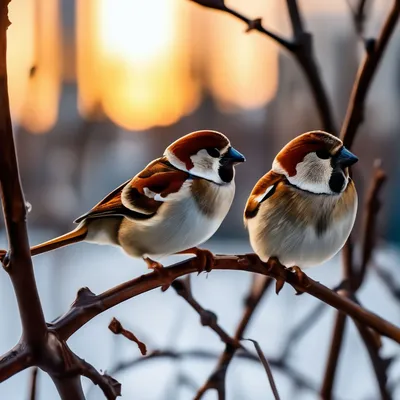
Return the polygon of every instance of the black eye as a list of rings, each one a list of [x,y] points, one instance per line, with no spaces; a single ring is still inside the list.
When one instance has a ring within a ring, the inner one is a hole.
[[[330,153],[326,150],[318,150],[317,152],[316,150],[316,155],[321,159],[329,159],[330,157]]]
[[[219,153],[218,149],[214,148],[207,148],[206,150],[211,157],[218,158],[220,157],[220,151]]]

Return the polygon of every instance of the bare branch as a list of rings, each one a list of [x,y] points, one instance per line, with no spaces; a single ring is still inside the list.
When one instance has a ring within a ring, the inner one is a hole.
[[[145,357],[136,358],[132,360],[124,361],[120,362],[113,367],[110,372],[114,375],[136,367],[142,365],[143,363],[158,359],[169,358],[173,360],[184,360],[192,358],[197,358],[207,360],[212,360],[217,358],[219,354],[206,350],[193,350],[182,352],[178,352],[174,350],[166,349],[164,350],[157,350],[150,353]],[[279,360],[269,358],[269,364],[273,367],[279,370],[293,380],[294,384],[301,389],[306,389],[316,393],[315,385],[305,376],[298,372],[288,365],[284,364]],[[249,352],[244,352],[239,349],[236,355],[237,358],[254,362],[260,362],[260,358]]]
[[[252,254],[233,256],[215,256],[213,269],[220,270],[239,270],[256,273],[280,280],[284,280],[297,291],[306,292],[357,320],[380,333],[400,343],[400,329],[394,325],[346,298],[339,295],[330,289],[306,276],[301,281],[297,276],[286,269],[275,259],[270,259],[267,263],[263,263],[258,257]],[[126,300],[153,289],[169,284],[179,277],[198,271],[197,258],[192,258],[165,268],[161,271],[152,272],[115,287],[97,296],[92,294],[82,299],[78,298],[67,313],[58,319],[49,327],[50,331],[56,331],[58,336],[64,340],[68,338],[82,326],[97,315],[106,310]]]
[[[37,391],[37,384],[38,368],[36,367],[32,369],[31,375],[29,397],[30,400],[36,400],[37,396],[36,397]]]
[[[325,130],[333,133],[337,132],[334,121],[331,105],[316,62],[313,50],[312,35],[304,30],[299,9],[295,0],[287,0],[287,4],[292,24],[294,35],[294,39],[290,41],[263,27],[261,18],[252,19],[225,5],[223,1],[219,0],[191,0],[203,6],[225,12],[248,24],[246,32],[257,30],[272,39],[293,54],[300,66],[309,84],[317,108],[319,113],[322,125]]]
[[[332,397],[332,393],[334,382],[336,372],[340,354],[343,338],[346,321],[346,315],[339,312],[336,314],[336,318],[332,338],[327,364],[325,370],[324,378],[320,394],[324,400],[330,400]]]
[[[272,370],[268,362],[268,361],[263,353],[261,348],[258,342],[252,339],[244,339],[242,340],[247,340],[252,342],[263,365],[267,375],[275,400],[280,400],[279,392],[278,392],[277,388],[272,372]]]
[[[383,400],[390,400],[392,397],[390,392],[387,387],[387,374],[388,368],[393,360],[391,358],[385,359],[379,354],[381,345],[376,343],[373,332],[356,321],[356,326],[362,338],[368,352],[374,371],[375,376],[377,380],[381,398]]]
[[[364,213],[365,217],[361,265],[357,272],[354,267],[352,241],[350,237],[344,249],[344,278],[347,285],[346,295],[350,297],[355,297],[355,293],[363,283],[374,245],[375,239],[375,223],[377,214],[379,207],[378,194],[387,176],[380,167],[379,163],[375,163],[375,172],[371,182]],[[331,345],[323,382],[321,390],[321,396],[325,399],[330,399],[332,396],[332,392],[343,339],[346,320],[346,315],[339,312],[336,316]],[[355,321],[361,335],[361,337],[368,351],[380,389],[383,394],[388,393],[385,387],[387,379],[386,377],[387,369],[381,367],[386,364],[381,357],[378,350],[371,347],[371,337],[365,327],[357,321]]]
[[[369,88],[386,47],[395,28],[400,14],[400,0],[393,0],[393,6],[387,18],[377,39],[372,45],[368,46],[367,52],[358,72],[353,88],[340,136],[346,147],[351,148],[358,128],[362,122],[364,117],[364,112],[365,102]]]
[[[32,359],[27,349],[25,344],[19,343],[12,349],[0,357],[0,383],[4,381],[23,370],[32,366]]]
[[[230,337],[223,328],[221,328],[217,321],[218,320],[216,314],[210,311],[203,308],[194,298],[191,291],[190,284],[189,275],[185,280],[181,279],[174,281],[171,285],[178,295],[185,299],[198,314],[199,314],[201,323],[203,326],[207,326],[211,328],[219,337],[221,341],[235,348],[240,348],[242,347],[238,340],[236,340]]]
[[[362,283],[366,274],[367,266],[370,260],[374,247],[376,234],[375,230],[376,216],[380,208],[380,202],[378,196],[386,179],[386,174],[380,167],[380,163],[376,162],[374,175],[368,192],[366,206],[366,210],[364,219],[363,240],[363,246],[361,266],[359,273],[357,285],[359,287]]]

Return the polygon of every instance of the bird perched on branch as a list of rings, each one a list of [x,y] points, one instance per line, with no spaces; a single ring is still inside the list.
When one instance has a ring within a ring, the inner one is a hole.
[[[252,248],[262,261],[267,262],[270,257],[276,257],[285,267],[296,267],[297,273],[302,274],[299,269],[317,265],[331,258],[342,248],[351,232],[355,219],[357,208],[357,194],[353,181],[349,176],[348,167],[357,162],[358,158],[344,147],[340,139],[324,131],[312,131],[303,134],[290,141],[278,154],[273,162],[272,169],[257,182],[247,202],[244,213],[244,222],[248,229]]]
[[[204,266],[210,261],[211,253],[196,247],[211,237],[219,227],[229,210],[233,200],[235,191],[235,165],[245,161],[244,156],[232,147],[227,137],[220,132],[203,130],[191,133],[173,142],[164,152],[164,156],[153,161],[132,179],[124,183],[108,195],[91,210],[76,220],[78,227],[69,233],[31,248],[31,255],[37,255],[70,244],[82,241],[104,244],[119,245],[128,254],[134,257],[142,257],[150,268],[162,267],[159,263],[148,257],[170,255],[176,253],[186,254],[193,253],[202,259]]]

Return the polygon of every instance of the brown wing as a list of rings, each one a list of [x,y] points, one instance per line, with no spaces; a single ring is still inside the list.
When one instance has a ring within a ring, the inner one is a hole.
[[[274,193],[276,186],[279,182],[284,180],[284,176],[276,173],[271,170],[265,175],[260,179],[254,187],[249,197],[245,208],[244,215],[244,219],[245,225],[247,220],[256,216],[259,209],[261,203],[269,198]]]
[[[108,195],[86,214],[74,221],[78,223],[87,218],[93,218],[109,216],[124,216],[133,219],[147,219],[156,214],[163,202],[168,200],[168,196],[179,191],[185,181],[189,178],[189,174],[183,171],[177,169],[167,162],[165,158],[155,160],[151,163],[142,171],[131,180],[124,183]]]

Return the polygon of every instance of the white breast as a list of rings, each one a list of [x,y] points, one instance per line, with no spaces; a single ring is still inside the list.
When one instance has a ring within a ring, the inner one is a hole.
[[[228,185],[215,185],[216,204],[217,208],[216,212],[213,217],[207,216],[200,211],[196,202],[192,196],[176,201],[164,203],[155,217],[148,220],[136,221],[125,219],[121,225],[120,230],[120,243],[124,250],[129,254],[136,257],[146,255],[159,257],[172,254],[193,247],[198,246],[210,238],[217,230],[228,212],[233,200],[235,190],[235,186],[233,182]]]

